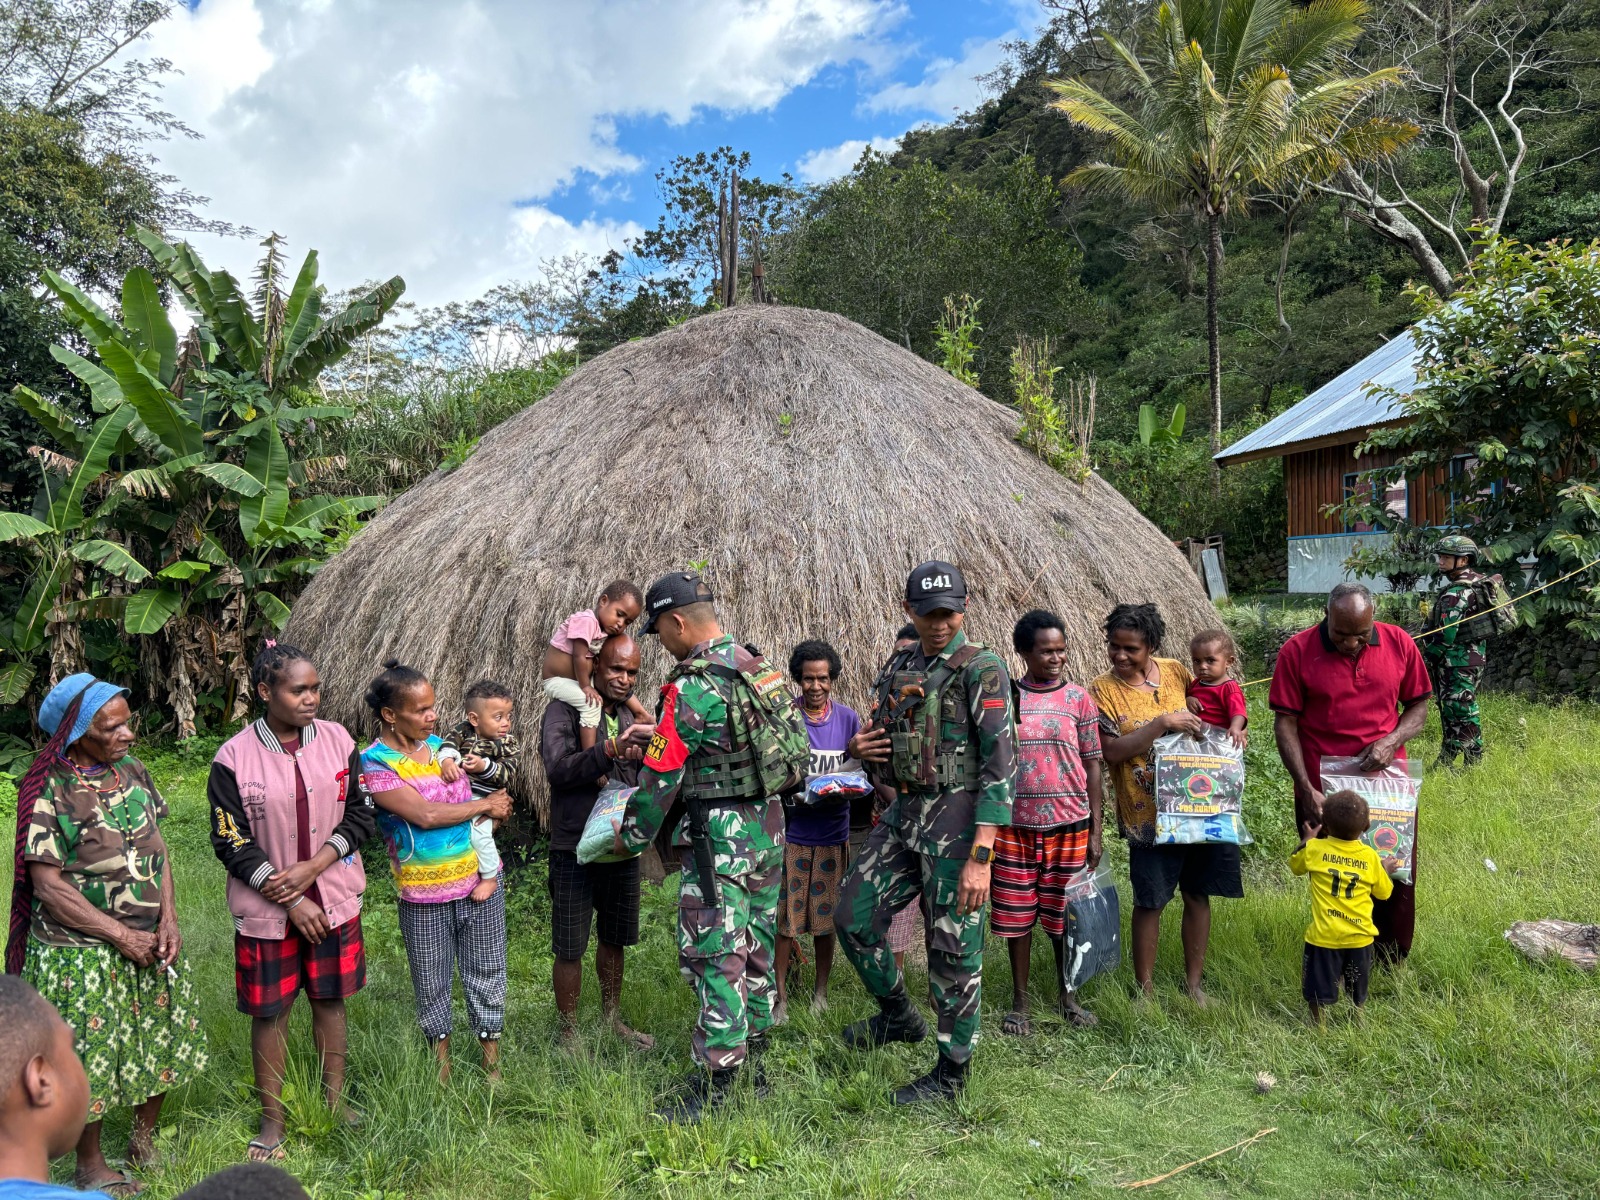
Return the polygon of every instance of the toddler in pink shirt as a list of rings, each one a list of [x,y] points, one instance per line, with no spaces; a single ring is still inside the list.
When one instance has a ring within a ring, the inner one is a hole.
[[[547,699],[563,701],[579,711],[580,744],[586,750],[594,747],[602,714],[602,700],[592,681],[593,666],[607,637],[623,634],[642,612],[643,597],[639,588],[628,580],[618,580],[607,585],[593,608],[572,613],[558,626],[546,650],[542,668],[542,687]],[[652,718],[635,696],[630,696],[627,703],[636,720],[647,721]]]

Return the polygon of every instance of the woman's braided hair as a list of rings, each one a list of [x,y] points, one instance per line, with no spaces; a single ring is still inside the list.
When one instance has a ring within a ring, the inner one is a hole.
[[[250,681],[252,696],[257,698],[261,684],[266,684],[269,689],[276,684],[283,670],[290,664],[297,661],[310,661],[310,656],[298,647],[290,644],[267,639],[255,656],[250,671]]]

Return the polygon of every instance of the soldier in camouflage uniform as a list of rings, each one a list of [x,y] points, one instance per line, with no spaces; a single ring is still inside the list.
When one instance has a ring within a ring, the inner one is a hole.
[[[1472,540],[1459,534],[1442,538],[1436,548],[1438,568],[1447,581],[1433,602],[1424,634],[1419,639],[1439,701],[1443,731],[1439,767],[1451,767],[1459,754],[1466,767],[1480,762],[1484,747],[1476,694],[1486,662],[1486,641],[1474,624],[1465,623],[1484,609],[1481,586],[1486,578],[1473,568],[1479,550]]]
[[[838,917],[841,946],[880,1006],[880,1013],[845,1029],[845,1041],[855,1047],[922,1041],[927,1026],[912,1003],[886,938],[893,916],[919,898],[928,927],[929,980],[937,1017],[938,1060],[933,1070],[893,1094],[895,1104],[908,1104],[955,1097],[963,1086],[979,1030],[982,957],[994,840],[998,827],[1010,824],[1014,795],[1016,759],[1008,673],[1002,659],[965,637],[966,584],[956,567],[936,560],[917,567],[908,578],[905,606],[921,642],[892,657],[875,685],[876,703],[868,729],[857,738],[857,755],[874,766],[875,782],[892,798],[843,886]]]
[[[631,797],[617,836],[623,847],[636,854],[651,843],[681,795],[692,809],[696,795],[713,796],[715,804],[704,811],[705,837],[714,867],[713,896],[707,897],[690,828],[695,818],[686,816],[675,840],[683,855],[677,928],[681,971],[700,1001],[700,1013],[692,1035],[693,1056],[699,1066],[656,1112],[670,1121],[693,1121],[725,1100],[745,1060],[758,1058],[771,1025],[775,990],[772,968],[783,857],[784,816],[780,799],[750,793],[748,765],[734,761],[741,752],[730,732],[730,684],[704,672],[677,676],[662,690],[655,733],[644,756],[637,792]],[[684,665],[700,660],[732,669],[753,656],[719,629],[709,587],[696,575],[677,572],[653,583],[645,598],[646,632],[658,634],[664,648]],[[756,1087],[763,1083],[757,1062]]]

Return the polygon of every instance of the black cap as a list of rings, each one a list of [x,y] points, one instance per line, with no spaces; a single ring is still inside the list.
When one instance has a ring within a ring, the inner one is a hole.
[[[714,598],[711,590],[698,574],[687,572],[674,572],[657,579],[646,592],[644,608],[647,620],[642,630],[643,634],[655,634],[659,617],[667,612],[694,604],[711,602]]]
[[[966,609],[967,589],[963,574],[953,564],[935,560],[918,565],[908,576],[906,587],[906,600],[917,615],[924,615],[940,609],[963,613]]]

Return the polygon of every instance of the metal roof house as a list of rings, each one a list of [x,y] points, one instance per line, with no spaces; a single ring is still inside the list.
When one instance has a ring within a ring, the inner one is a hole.
[[[1405,417],[1385,399],[1371,395],[1375,386],[1405,392],[1415,385],[1418,350],[1410,329],[1384,344],[1283,413],[1214,456],[1221,466],[1269,457],[1283,458],[1287,509],[1288,591],[1317,594],[1348,578],[1343,563],[1355,547],[1381,545],[1389,536],[1368,526],[1351,526],[1324,511],[1362,489],[1380,489],[1389,510],[1418,524],[1449,525],[1448,501],[1438,489],[1442,479],[1408,479],[1391,469],[1398,455],[1382,449],[1357,457],[1354,451],[1371,429],[1403,423]],[[1365,580],[1377,591],[1385,586],[1383,579]]]

